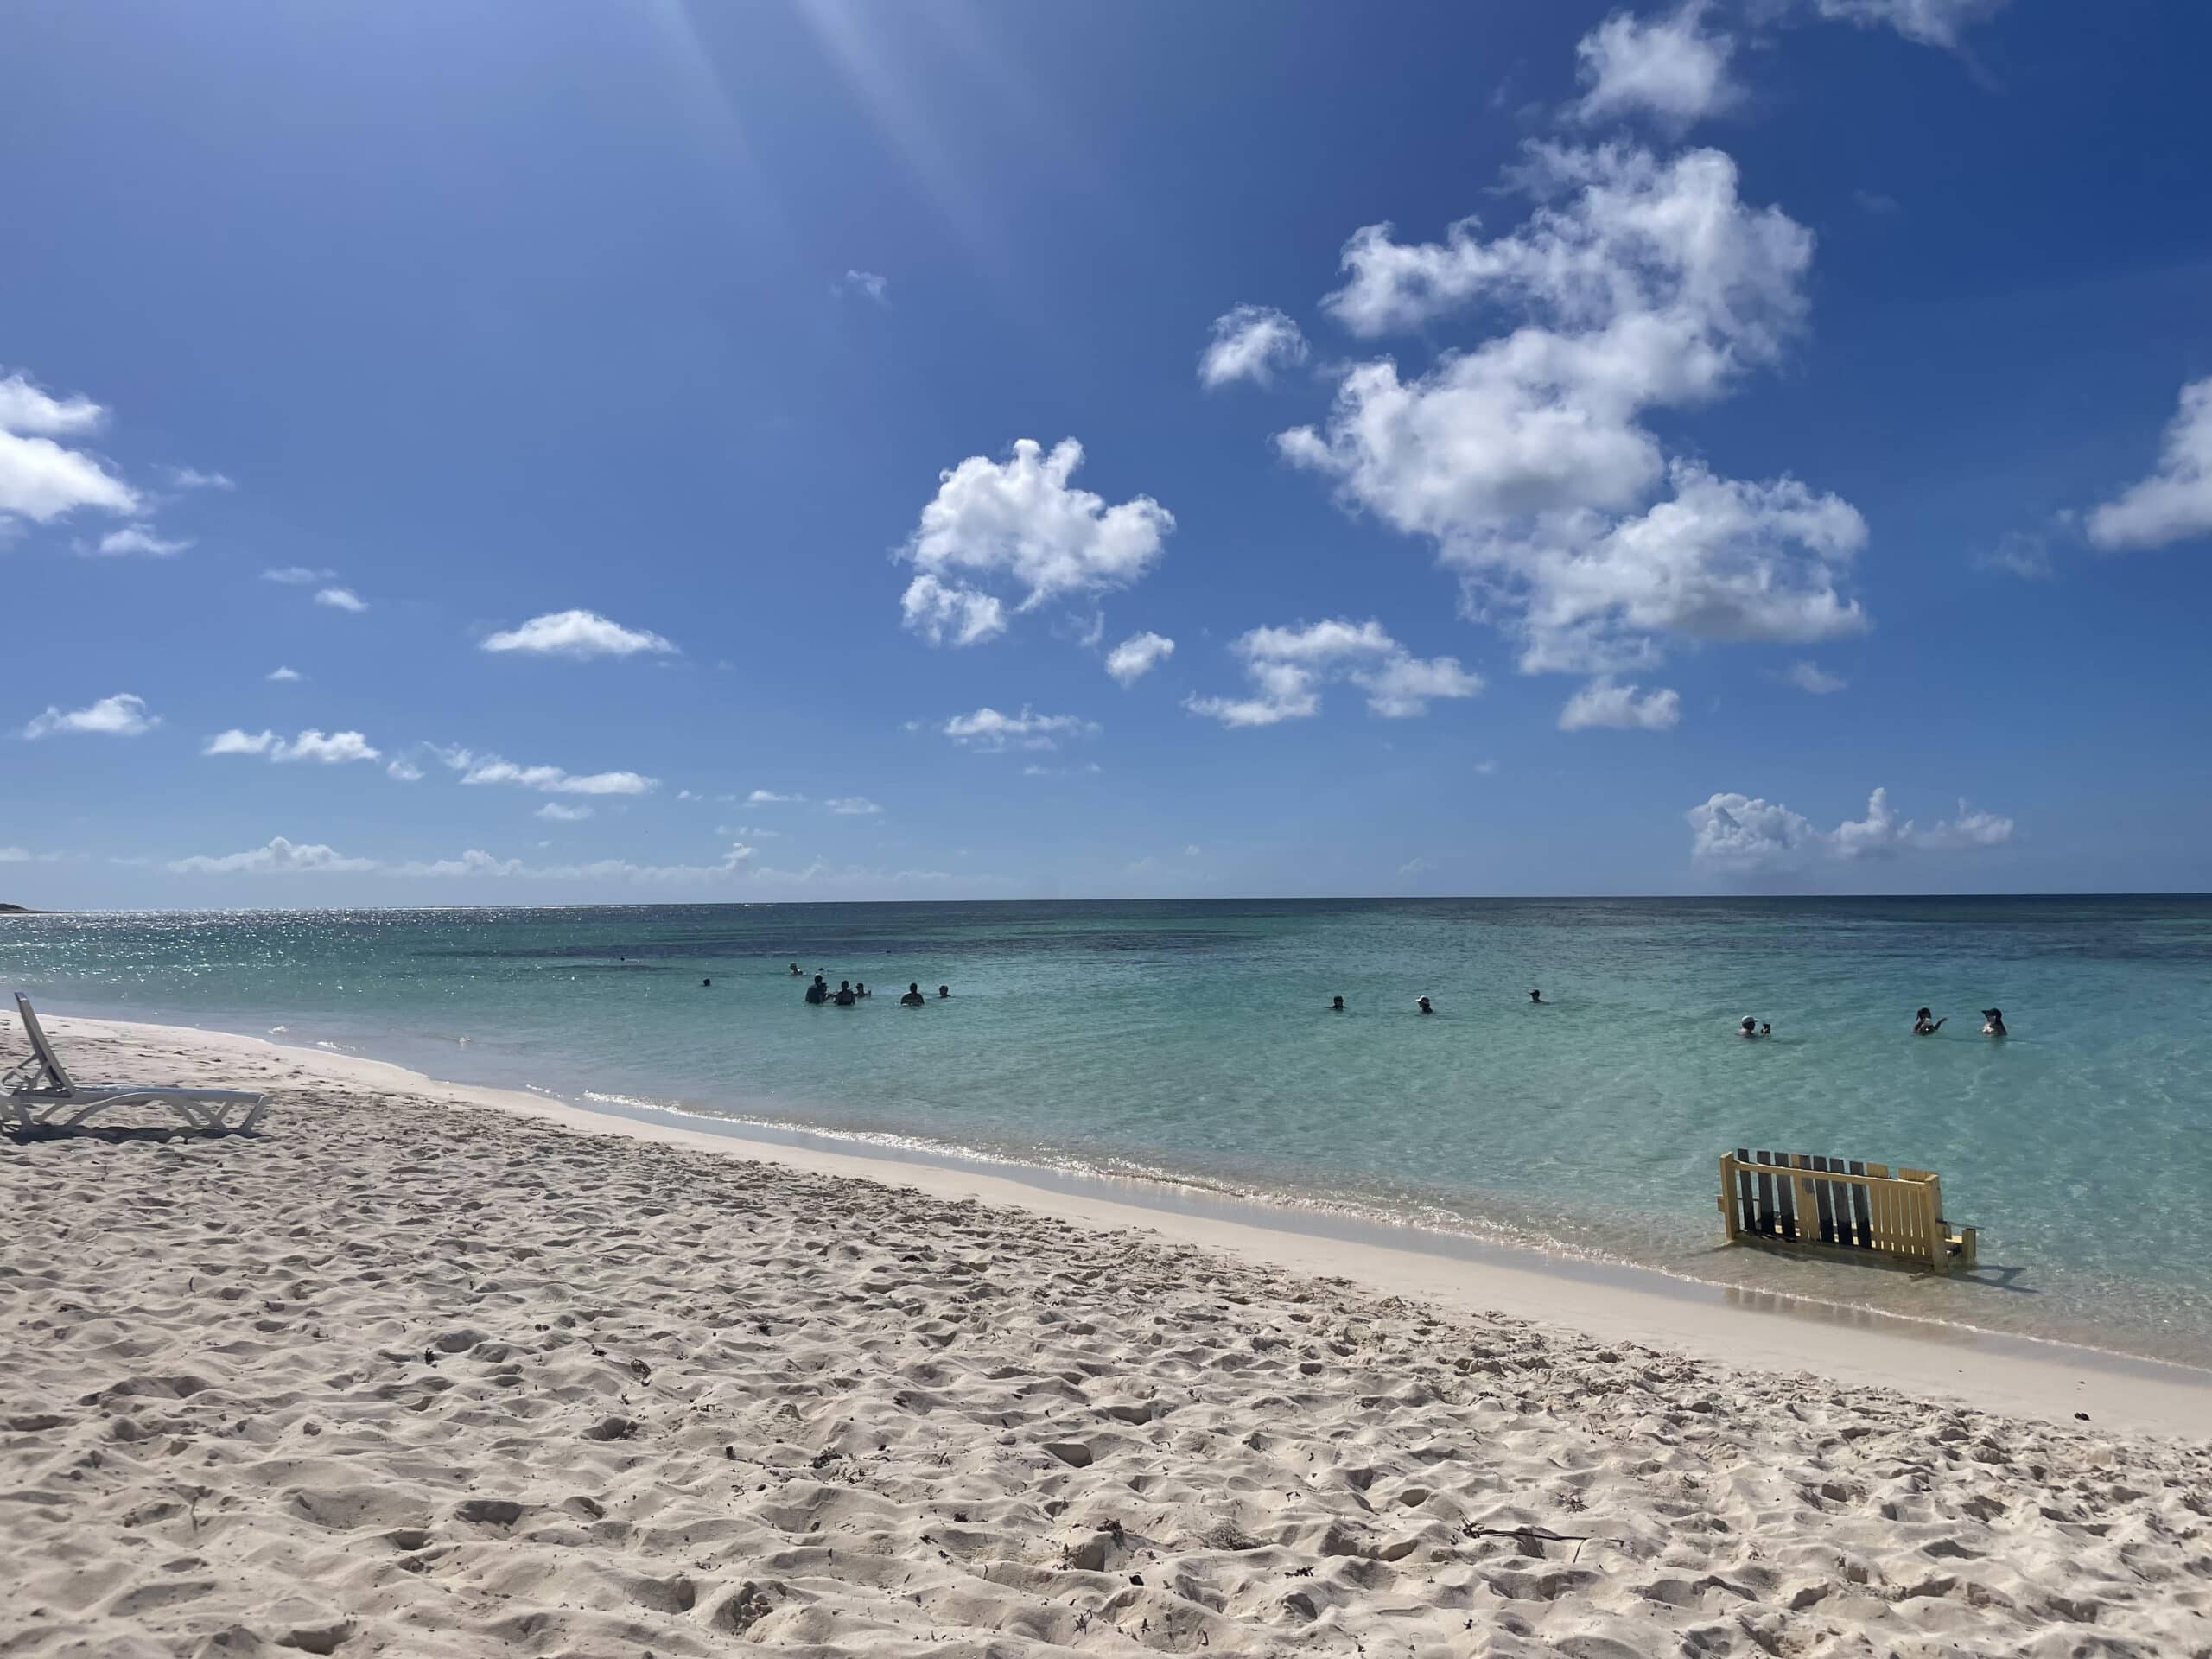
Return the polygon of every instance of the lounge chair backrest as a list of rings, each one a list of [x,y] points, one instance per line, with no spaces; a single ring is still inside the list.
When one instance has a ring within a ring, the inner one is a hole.
[[[74,1086],[43,1031],[28,995],[18,991],[16,996],[21,1019],[28,1038],[54,1089],[65,1094],[72,1091]]]

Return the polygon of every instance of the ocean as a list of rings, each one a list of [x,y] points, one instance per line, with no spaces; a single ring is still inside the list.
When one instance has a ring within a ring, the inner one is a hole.
[[[0,982],[55,1012],[194,1024],[389,1058],[454,1080],[530,1088],[588,1106],[710,1115],[916,1151],[1273,1200],[1328,1220],[1417,1227],[1915,1318],[2212,1366],[2212,898],[1852,899],[1243,901],[709,906],[83,914],[0,918]],[[1950,1280],[1720,1248],[1717,1158],[1737,1145],[1837,1154],[1940,1171],[1949,1217],[1981,1228],[1981,1270]],[[805,1007],[790,963],[875,990],[854,1010]],[[1978,1034],[1986,1007],[2002,1007],[2012,1034],[2000,1044]],[[1949,1018],[1935,1038],[1910,1034],[1922,1004]],[[1744,1014],[1773,1024],[1769,1041],[1734,1034]],[[932,996],[922,1011],[898,1006],[909,981]]]

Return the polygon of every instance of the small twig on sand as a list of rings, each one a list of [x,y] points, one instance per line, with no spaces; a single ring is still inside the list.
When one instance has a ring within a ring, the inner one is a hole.
[[[1508,1537],[1541,1543],[1556,1542],[1575,1542],[1578,1547],[1569,1563],[1578,1562],[1581,1546],[1589,1541],[1614,1541],[1597,1539],[1596,1535],[1561,1535],[1548,1529],[1535,1527],[1501,1529],[1479,1528],[1470,1525],[1465,1529],[1465,1535],[1471,1540],[1489,1536]]]

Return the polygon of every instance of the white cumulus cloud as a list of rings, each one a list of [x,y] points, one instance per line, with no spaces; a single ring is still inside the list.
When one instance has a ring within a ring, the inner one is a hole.
[[[1389,719],[1422,715],[1433,698],[1467,698],[1481,691],[1484,681],[1450,656],[1422,660],[1411,655],[1376,621],[1332,619],[1308,626],[1258,627],[1240,637],[1230,648],[1243,661],[1251,695],[1240,698],[1192,696],[1184,700],[1186,709],[1232,728],[1267,726],[1319,713],[1321,689],[1331,678],[1344,679],[1365,690],[1370,712]]]
[[[292,874],[366,871],[376,868],[375,860],[346,857],[328,845],[321,843],[296,843],[280,835],[259,848],[220,856],[198,855],[175,860],[167,867],[173,872],[213,874]]]
[[[2012,818],[1971,809],[1961,799],[1955,817],[1924,828],[1897,815],[1882,787],[1872,791],[1864,820],[1845,820],[1828,831],[1817,829],[1806,817],[1782,804],[1737,793],[1716,793],[1686,815],[1693,830],[1692,858],[1708,867],[1745,871],[1796,868],[1824,861],[1849,861],[1892,856],[1912,850],[1945,851],[1990,847],[2008,842],[2015,830]]]
[[[264,677],[269,681],[277,683],[296,683],[302,681],[305,677],[300,671],[281,664]]]
[[[597,657],[675,653],[677,648],[665,638],[651,632],[628,628],[588,610],[574,609],[537,616],[513,630],[494,632],[482,641],[481,649],[492,652],[518,652],[582,659]]]
[[[1031,749],[1052,749],[1063,737],[1096,735],[1100,729],[1096,723],[1075,716],[1038,715],[1025,704],[1018,714],[1009,715],[988,706],[949,719],[940,728],[943,734],[962,746],[994,751],[1013,747]]]
[[[1640,696],[1637,684],[1619,684],[1608,677],[1600,676],[1575,693],[1563,707],[1557,721],[1560,730],[1570,731],[1598,728],[1653,730],[1669,730],[1680,722],[1680,696],[1671,689],[1657,689]]]
[[[81,395],[59,399],[43,391],[18,372],[0,378],[0,430],[25,435],[54,436],[88,435],[98,431],[105,423],[106,412],[101,406]]]
[[[419,782],[424,775],[421,767],[410,760],[403,757],[394,759],[388,762],[385,769],[387,775],[394,780],[406,783]]]
[[[207,740],[202,753],[210,756],[235,755],[263,756],[277,763],[304,762],[327,765],[376,760],[382,756],[358,731],[344,731],[328,734],[315,728],[302,730],[294,740],[285,741],[269,730],[251,734],[233,728]]]
[[[2092,543],[2107,550],[2162,546],[2178,540],[2212,534],[2212,376],[2183,385],[2177,414],[2165,430],[2158,469],[2089,514],[2087,528]]]
[[[106,410],[81,395],[60,399],[43,391],[19,372],[0,378],[0,523],[17,515],[43,524],[84,507],[120,514],[136,514],[142,505],[139,494],[86,450],[66,446],[56,439],[92,435],[105,423]]]
[[[1781,212],[1742,201],[1735,162],[1717,149],[1694,149],[1662,161],[1636,147],[1537,147],[1515,177],[1537,203],[1519,231],[1485,240],[1472,220],[1452,226],[1441,243],[1403,244],[1384,226],[1367,226],[1346,245],[1346,283],[1324,304],[1357,334],[1424,327],[1478,305],[1505,327],[1470,348],[1446,350],[1426,372],[1407,379],[1389,357],[1354,365],[1343,374],[1325,426],[1294,428],[1277,438],[1285,457],[1334,480],[1344,503],[1429,541],[1461,579],[1466,608],[1522,637],[1523,671],[1611,671],[1655,661],[1667,639],[1813,641],[1863,629],[1865,613],[1842,589],[1842,575],[1867,535],[1851,505],[1786,476],[1760,483],[1726,480],[1694,461],[1669,460],[1646,414],[1707,403],[1780,353],[1802,321],[1812,236]]]
[[[53,704],[23,727],[22,736],[34,740],[57,734],[101,734],[127,736],[141,735],[160,723],[160,717],[149,715],[144,699],[132,694],[116,694],[99,700],[83,709],[66,712]]]
[[[1729,34],[1706,29],[1707,0],[1689,0],[1670,14],[1643,20],[1625,10],[1613,13],[1577,44],[1579,74],[1586,90],[1573,107],[1580,119],[1592,123],[1637,113],[1649,114],[1676,128],[1728,109],[1741,99],[1741,90],[1729,77],[1729,63],[1736,44]]]
[[[1122,685],[1128,686],[1173,656],[1176,643],[1171,639],[1148,630],[1131,636],[1109,651],[1105,659],[1106,671]]]
[[[987,584],[1001,582],[1019,590],[1015,614],[1058,597],[1090,595],[1128,586],[1157,562],[1175,520],[1159,503],[1141,495],[1115,505],[1070,482],[1084,459],[1082,445],[1070,437],[1046,453],[1034,440],[1020,439],[1004,462],[975,455],[940,475],[940,489],[899,555],[917,569],[901,600],[905,625],[932,644],[970,645],[992,638],[1007,626],[1007,602]]]
[[[350,589],[341,587],[332,587],[321,589],[315,594],[314,601],[316,605],[350,613],[359,613],[369,608],[368,605]]]
[[[1216,320],[1212,326],[1212,338],[1199,359],[1198,378],[1210,390],[1245,379],[1260,385],[1270,385],[1277,370],[1294,367],[1306,361],[1310,348],[1294,321],[1277,308],[1240,303]]]

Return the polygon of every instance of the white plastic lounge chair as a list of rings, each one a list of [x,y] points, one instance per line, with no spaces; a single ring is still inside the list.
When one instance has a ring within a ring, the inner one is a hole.
[[[75,1128],[109,1106],[144,1103],[166,1104],[194,1128],[222,1132],[253,1129],[264,1109],[264,1096],[257,1093],[184,1087],[74,1083],[54,1052],[27,996],[19,992],[16,996],[22,1023],[33,1051],[32,1057],[0,1078],[0,1103],[24,1128]]]

